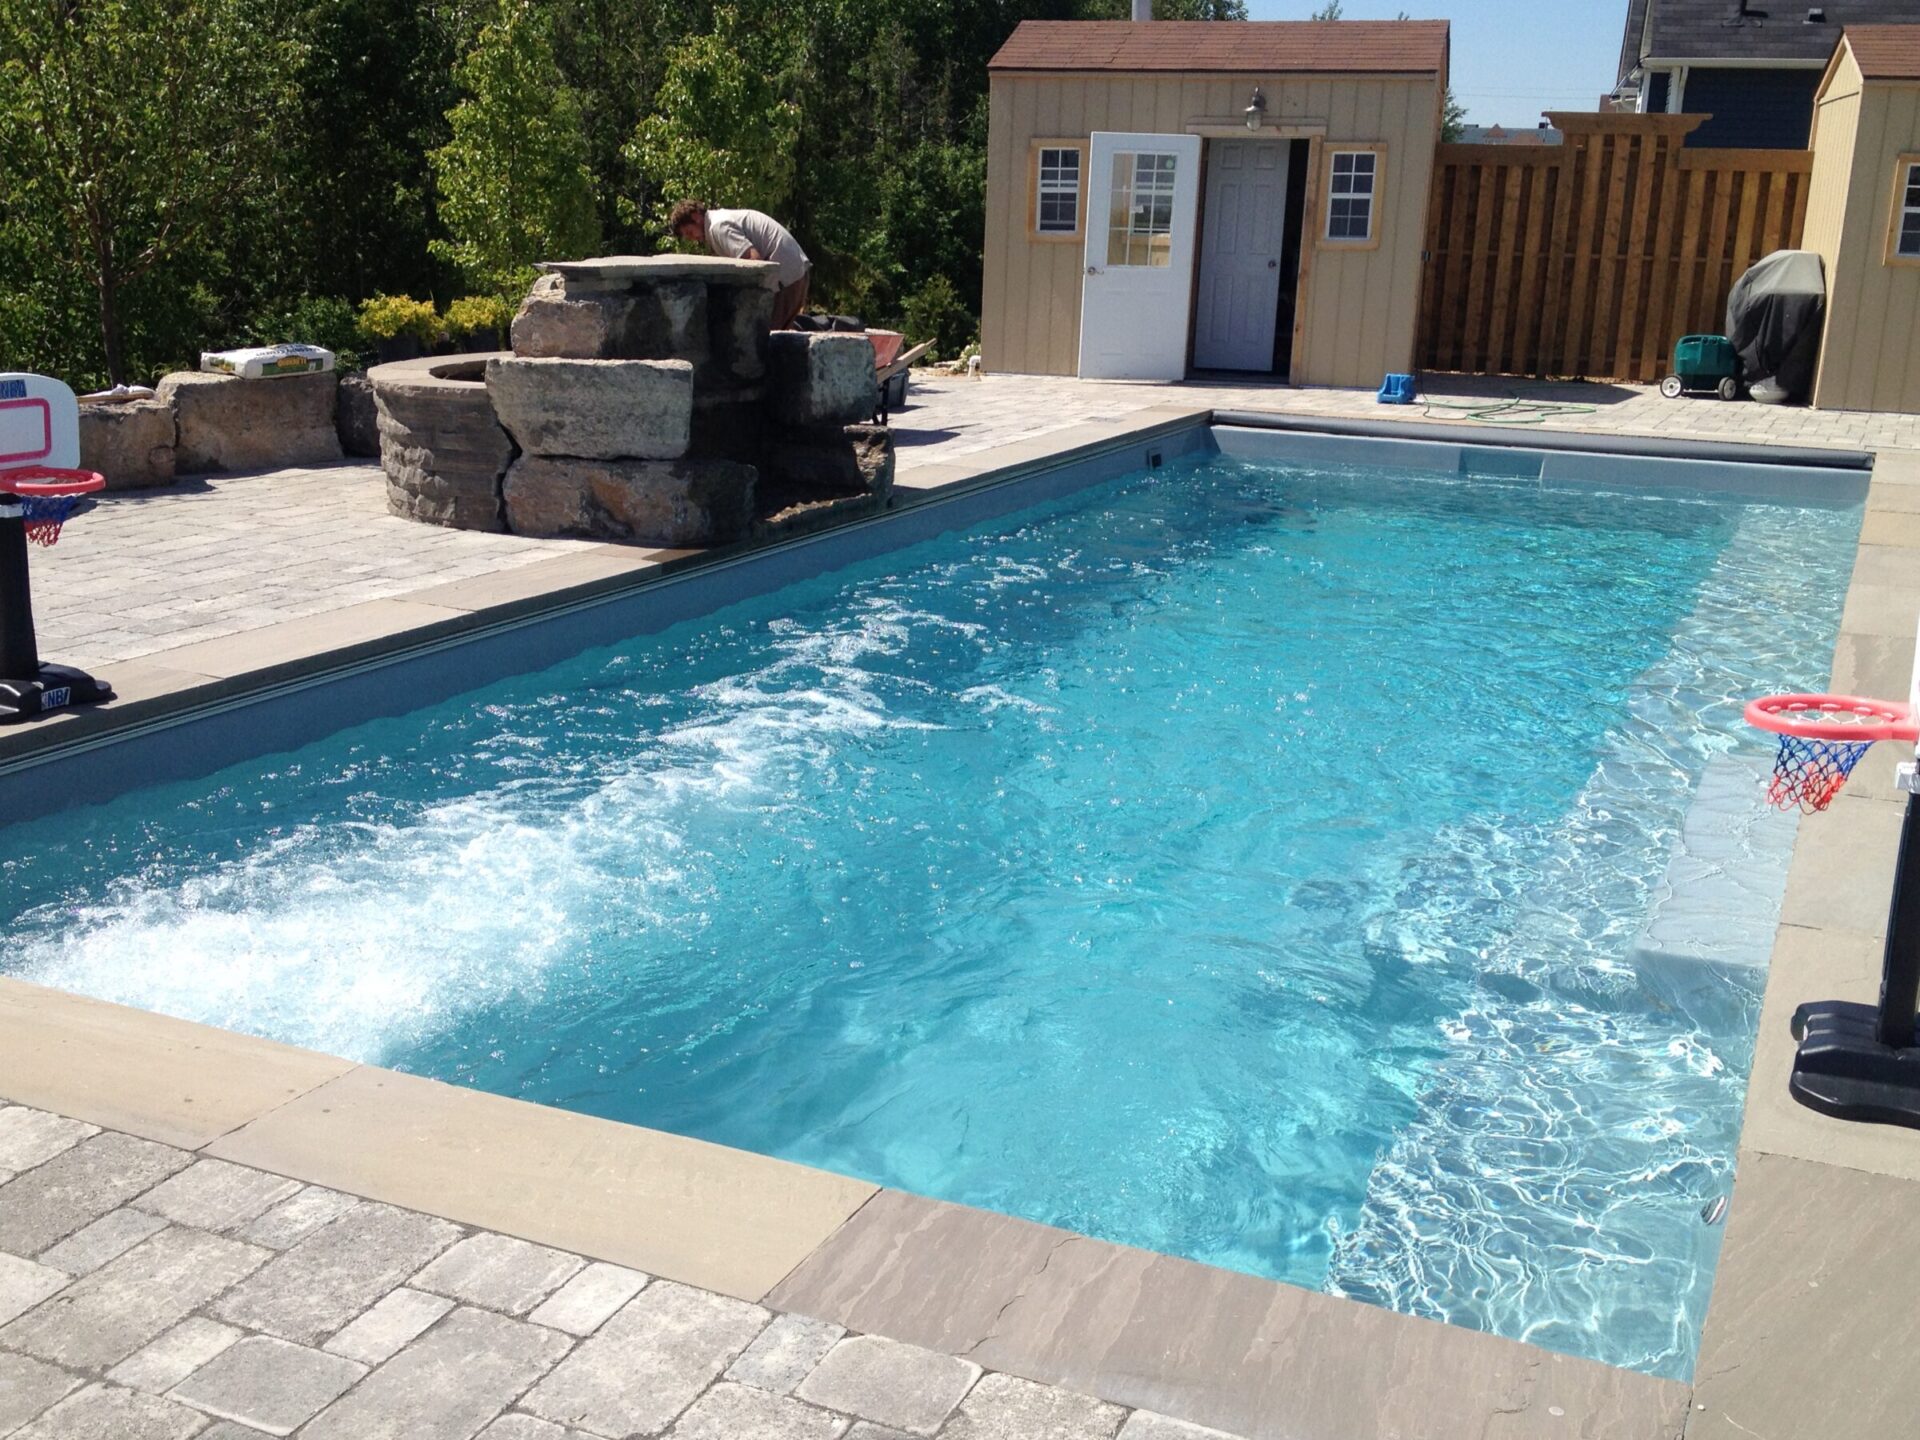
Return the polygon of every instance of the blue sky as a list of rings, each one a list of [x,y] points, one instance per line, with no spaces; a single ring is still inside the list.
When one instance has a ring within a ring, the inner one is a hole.
[[[1474,123],[1532,127],[1545,109],[1591,110],[1613,84],[1628,0],[1344,0],[1345,19],[1394,19],[1402,10],[1415,19],[1441,18],[1452,21],[1452,75],[1454,92]],[[1319,0],[1247,0],[1252,19],[1303,19],[1318,7]]]

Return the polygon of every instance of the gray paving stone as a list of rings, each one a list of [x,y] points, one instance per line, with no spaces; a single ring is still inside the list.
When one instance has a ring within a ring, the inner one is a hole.
[[[66,1271],[0,1252],[0,1326],[20,1316],[71,1282],[71,1277]]]
[[[327,1351],[372,1365],[381,1363],[414,1339],[453,1308],[453,1301],[403,1287],[390,1293],[338,1332],[324,1347]]]
[[[753,1387],[723,1383],[708,1390],[674,1424],[668,1434],[671,1440],[833,1440],[844,1433],[850,1423],[846,1418]]]
[[[501,1234],[483,1232],[464,1239],[426,1266],[411,1282],[413,1287],[480,1307],[518,1316],[525,1314],[583,1268],[585,1262],[576,1256]]]
[[[263,1215],[241,1232],[240,1238],[275,1249],[288,1249],[316,1230],[356,1208],[361,1202],[354,1197],[318,1186],[307,1186]]]
[[[174,1228],[160,1233],[72,1285],[0,1331],[0,1344],[76,1368],[105,1367],[119,1362],[257,1268],[271,1252],[203,1232]]]
[[[204,1427],[206,1418],[195,1410],[164,1399],[105,1384],[94,1384],[66,1398],[14,1435],[11,1440],[186,1440]]]
[[[477,1440],[594,1440],[584,1432],[567,1429],[525,1414],[514,1413],[499,1417],[481,1433]]]
[[[468,1440],[565,1354],[572,1342],[557,1332],[487,1312],[461,1307],[416,1343],[408,1346],[308,1425],[301,1440]]]
[[[460,1231],[449,1222],[382,1205],[367,1204],[356,1208],[276,1256],[213,1307],[217,1318],[301,1343],[318,1344],[457,1239]]]
[[[99,1132],[99,1127],[24,1106],[0,1107],[0,1171],[21,1172],[38,1165]]]
[[[194,1440],[260,1440],[265,1433],[231,1421],[221,1420],[199,1433]]]
[[[188,1152],[109,1131],[85,1140],[10,1181],[0,1202],[0,1249],[22,1256],[35,1256],[192,1162]]]
[[[242,1338],[243,1332],[200,1317],[189,1317],[108,1371],[108,1379],[130,1388],[157,1394],[166,1392]]]
[[[176,1223],[222,1232],[245,1223],[301,1189],[300,1183],[217,1159],[200,1159],[133,1202],[135,1208],[162,1216]]]
[[[763,1308],[670,1282],[655,1281],[584,1343],[521,1401],[521,1407],[545,1419],[610,1436],[653,1435],[664,1429],[751,1341],[770,1317]],[[644,1387],[633,1383],[635,1375],[649,1377]]]
[[[368,1371],[368,1367],[352,1360],[265,1336],[251,1336],[239,1341],[174,1388],[172,1396],[220,1418],[232,1420],[276,1436],[286,1436],[346,1391]]]
[[[918,1440],[909,1433],[863,1420],[856,1421],[846,1433],[844,1440]]]
[[[648,1283],[649,1277],[637,1271],[604,1262],[594,1262],[577,1274],[527,1317],[531,1320],[582,1337],[589,1335],[636,1295]]]
[[[1128,1417],[1120,1432],[1119,1440],[1236,1440],[1225,1433],[1147,1411],[1135,1411]]]
[[[80,1378],[56,1367],[27,1357],[0,1351],[0,1436],[10,1435],[16,1428],[54,1404],[81,1383]]]
[[[165,1227],[167,1222],[160,1217],[129,1208],[122,1208],[110,1212],[42,1253],[39,1261],[77,1276],[92,1272]]]
[[[805,1316],[787,1314],[776,1316],[772,1322],[727,1371],[725,1378],[780,1394],[789,1394],[846,1333],[843,1326]]]
[[[875,1336],[859,1336],[842,1340],[798,1388],[797,1395],[818,1405],[924,1435],[935,1433],[981,1374],[980,1367],[958,1358]]]
[[[943,1440],[1091,1440],[1113,1440],[1127,1412],[1122,1408],[1087,1396],[1003,1374],[986,1374],[969,1392],[941,1434]]]

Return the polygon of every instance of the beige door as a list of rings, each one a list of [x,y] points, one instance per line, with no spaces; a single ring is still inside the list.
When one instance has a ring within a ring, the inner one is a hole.
[[[1212,140],[1204,205],[1194,355],[1195,368],[1269,372],[1273,369],[1290,146],[1283,140]]]

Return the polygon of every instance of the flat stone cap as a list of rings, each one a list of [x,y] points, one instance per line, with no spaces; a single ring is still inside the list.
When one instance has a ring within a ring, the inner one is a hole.
[[[755,261],[712,256],[665,254],[652,256],[612,256],[565,262],[540,262],[536,268],[545,273],[558,275],[569,281],[581,281],[604,285],[620,282],[637,285],[695,278],[711,283],[771,289],[778,288],[779,265],[770,261]]]

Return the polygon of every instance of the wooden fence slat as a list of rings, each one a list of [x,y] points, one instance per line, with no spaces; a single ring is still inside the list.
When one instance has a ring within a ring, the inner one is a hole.
[[[1521,201],[1529,170],[1508,166],[1502,170],[1505,190],[1498,229],[1491,290],[1491,311],[1485,359],[1486,368],[1504,373],[1510,370],[1515,343],[1509,325],[1512,314],[1511,294],[1519,251],[1519,236],[1521,229]]]
[[[1683,141],[1700,116],[1566,114],[1552,117],[1564,127],[1565,143],[1555,146],[1438,145],[1426,230],[1428,261],[1418,316],[1417,362],[1427,368],[1652,381],[1666,372],[1673,340],[1682,334],[1718,329],[1732,282],[1764,253],[1800,244],[1807,212],[1812,156],[1800,150],[1686,150]]]

